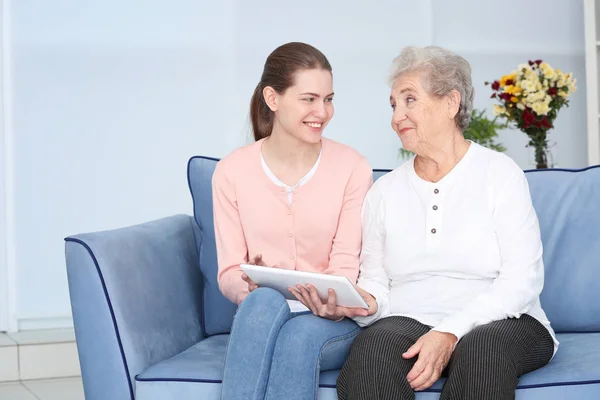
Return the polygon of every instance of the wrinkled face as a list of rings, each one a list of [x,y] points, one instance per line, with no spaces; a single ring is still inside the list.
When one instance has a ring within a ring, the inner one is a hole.
[[[320,141],[324,129],[333,116],[334,112],[333,100],[332,73],[323,69],[298,70],[294,75],[294,84],[281,94],[274,93],[274,107],[270,106],[275,113],[275,126],[279,129],[301,141],[314,144]]]
[[[445,132],[449,122],[450,111],[448,99],[430,94],[421,83],[426,77],[419,73],[406,73],[399,76],[393,84],[390,97],[390,101],[393,111],[391,123],[394,130],[398,135],[405,149],[419,154],[420,150],[438,142]]]

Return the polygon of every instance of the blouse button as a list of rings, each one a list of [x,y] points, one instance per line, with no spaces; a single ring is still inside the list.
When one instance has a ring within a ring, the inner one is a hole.
[[[285,189],[282,187],[280,190],[282,193],[285,192]]]
[[[434,193],[437,194],[439,193],[439,189],[435,188],[437,189],[434,189]]]
[[[431,228],[431,233],[434,234],[437,232],[435,228],[433,228],[432,230]]]
[[[434,209],[432,210],[438,210],[438,206],[436,205],[435,204],[432,208]]]
[[[293,235],[292,231],[291,233],[290,231],[288,234],[288,237],[292,237]]]
[[[294,254],[290,254],[289,258],[290,256],[290,259],[294,259],[295,257],[295,255]]]

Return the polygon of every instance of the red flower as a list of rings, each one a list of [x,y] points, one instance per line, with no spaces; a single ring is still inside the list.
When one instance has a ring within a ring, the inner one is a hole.
[[[534,62],[538,65],[539,65],[543,62],[541,61],[543,60],[539,59]]]
[[[496,98],[497,94],[498,93],[493,93],[490,98]]]
[[[505,101],[510,102],[511,96],[509,93],[501,93],[499,96],[499,98]]]
[[[529,59],[528,64],[531,66],[533,66],[534,62],[530,60]]]
[[[492,90],[496,91],[500,89],[499,88],[500,86],[498,81],[494,81],[491,86]]]
[[[523,128],[527,128],[534,123],[535,119],[535,115],[531,112],[529,108],[526,108],[523,113]]]
[[[552,128],[552,125],[546,116],[544,116],[540,122],[541,127],[547,128],[548,129]]]
[[[509,86],[514,84],[514,80],[510,79],[509,79],[507,80],[506,81],[506,86]]]
[[[550,87],[547,93],[552,96],[558,95],[557,94],[557,89],[554,87],[551,88]]]

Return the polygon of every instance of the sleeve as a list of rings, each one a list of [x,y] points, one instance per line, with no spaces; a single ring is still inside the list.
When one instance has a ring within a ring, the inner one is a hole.
[[[383,261],[385,235],[383,221],[384,216],[380,200],[375,200],[371,197],[377,197],[379,193],[372,191],[367,197],[363,206],[362,215],[362,224],[363,228],[362,235],[362,247],[360,273],[357,285],[372,295],[376,299],[378,307],[378,311],[373,315],[365,317],[354,317],[355,322],[362,327],[367,326],[380,319],[390,314],[389,293],[389,278],[384,268]]]
[[[212,180],[214,227],[218,262],[218,274],[217,278],[220,290],[226,297],[236,304],[240,304],[248,294],[247,284],[241,279],[242,273],[239,265],[248,261],[248,254],[246,241],[244,236],[238,209],[234,183],[222,165],[217,164]]]
[[[501,259],[501,266],[498,275],[488,289],[476,297],[463,309],[445,318],[433,330],[452,333],[459,339],[475,327],[495,321],[513,317],[516,318],[529,311],[538,299],[543,287],[544,271],[542,256],[542,245],[538,219],[532,204],[528,185],[524,172],[515,164],[502,184],[497,186],[500,190],[495,191],[493,218]]]
[[[361,210],[364,199],[373,182],[373,172],[368,162],[365,158],[361,158],[354,168],[346,186],[343,199],[342,207],[339,218],[336,233],[334,237],[328,266],[324,273],[329,274],[343,276],[347,277],[351,282],[355,283],[358,275],[359,265],[359,260],[361,249]]]

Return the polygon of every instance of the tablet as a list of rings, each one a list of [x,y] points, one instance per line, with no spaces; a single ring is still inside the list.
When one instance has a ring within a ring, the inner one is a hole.
[[[282,294],[285,298],[296,300],[296,297],[287,289],[291,287],[296,288],[297,283],[304,286],[308,283],[315,287],[321,300],[326,302],[328,298],[328,291],[331,287],[335,292],[338,306],[368,308],[368,305],[356,289],[346,277],[318,273],[259,266],[247,264],[241,264],[240,267],[258,286],[268,287],[276,290]]]

